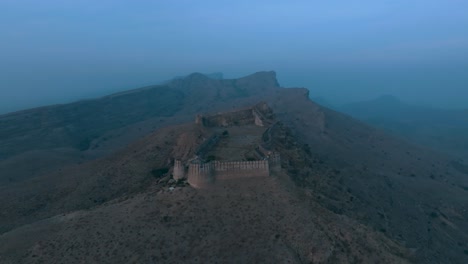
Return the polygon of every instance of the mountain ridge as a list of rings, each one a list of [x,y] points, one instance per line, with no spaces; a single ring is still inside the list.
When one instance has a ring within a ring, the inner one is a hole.
[[[209,194],[193,193],[192,189],[170,179],[171,158],[175,151],[185,151],[188,155],[209,136],[194,124],[196,114],[225,112],[250,106],[264,100],[271,108],[282,127],[273,135],[275,147],[281,154],[283,175],[278,179],[269,179],[266,186],[284,194],[285,200],[272,200],[280,205],[270,205],[278,212],[290,212],[284,224],[292,227],[308,223],[307,215],[314,214],[314,209],[295,206],[296,202],[287,202],[302,200],[331,218],[320,218],[316,224],[328,231],[319,231],[311,226],[314,231],[299,239],[302,243],[282,245],[280,249],[291,254],[293,263],[307,260],[349,263],[363,259],[367,248],[372,248],[368,261],[385,260],[385,256],[393,256],[389,262],[398,263],[402,261],[425,263],[438,263],[442,261],[462,264],[467,257],[468,225],[467,203],[468,173],[463,162],[390,136],[384,132],[333,110],[322,107],[309,99],[309,91],[304,88],[283,88],[278,86],[273,72],[232,80],[212,80],[201,77],[195,81],[176,80],[164,89],[183,93],[177,102],[165,102],[171,106],[182,104],[171,116],[155,115],[136,122],[131,119],[117,129],[107,131],[89,143],[89,149],[76,152],[86,156],[80,158],[79,164],[58,166],[55,171],[41,172],[17,181],[5,183],[0,188],[0,240],[6,241],[23,226],[56,216],[86,210],[90,215],[59,230],[78,235],[99,232],[98,213],[93,216],[94,208],[105,208],[111,203],[128,202],[142,208],[135,211],[143,219],[151,219],[140,214],[154,212],[157,221],[172,219],[187,201],[171,200],[171,187],[201,199],[200,212],[223,208]],[[240,223],[249,224],[261,202],[271,194],[261,181],[243,186],[241,182],[231,187],[242,191],[233,201],[240,202],[231,208],[247,210],[249,217]],[[33,243],[20,258],[26,263],[34,261],[34,256],[60,258],[50,250],[64,242],[63,238],[52,235]],[[318,244],[313,232],[318,232],[332,238],[325,244],[334,250],[312,249],[307,246],[307,238]],[[185,215],[181,222],[175,219],[173,232],[182,232],[184,225],[190,226],[190,215]],[[137,223],[138,217],[131,221],[137,227],[131,231],[145,241],[150,238],[142,235],[146,227]],[[345,238],[362,233],[362,229],[380,242],[366,244],[366,236],[359,235],[359,241]],[[201,242],[207,244],[215,233],[209,227],[197,226],[207,238]],[[159,209],[151,195],[161,191],[160,201],[169,209]],[[108,211],[103,219],[114,216],[130,217],[125,211]],[[295,240],[297,233],[282,229],[290,242]],[[237,217],[223,210],[222,221],[230,221]],[[270,234],[259,225],[255,224],[264,239]],[[187,235],[200,240],[198,230],[191,230]],[[7,175],[15,166],[3,167],[2,175]],[[88,230],[82,225],[83,221],[97,224]],[[167,221],[168,226],[156,224],[150,228],[171,227],[171,221]],[[159,98],[149,101],[144,99],[149,107],[158,102]],[[138,248],[131,248],[128,258],[138,253]],[[5,245],[0,251],[10,256],[11,252]],[[137,202],[130,197],[140,194],[144,197]],[[298,222],[289,216],[295,212],[300,216]],[[93,114],[109,111],[103,104],[101,109]],[[275,226],[275,222],[268,221],[264,228]],[[341,234],[339,226],[350,222]],[[112,234],[106,233],[104,240],[110,242]],[[119,107],[123,104],[110,102],[108,106]],[[126,229],[123,223],[116,223],[118,228]],[[122,118],[117,110],[113,118]],[[190,98],[199,90],[200,97]],[[14,155],[6,158],[3,162],[19,156]],[[247,233],[256,234],[246,226]],[[154,209],[147,209],[150,204],[156,205]],[[117,241],[126,243],[121,236]],[[33,138],[38,139],[42,137],[40,133]],[[95,247],[104,250],[100,243]],[[94,257],[102,254],[94,251]],[[270,216],[265,212],[262,219]],[[147,198],[153,203],[144,203]]]
[[[337,109],[367,123],[385,130],[404,139],[415,142],[421,145],[429,147],[466,160],[468,159],[467,143],[468,125],[468,110],[439,109],[433,107],[412,105],[401,101],[395,97],[392,99],[380,97],[373,100],[343,105]]]

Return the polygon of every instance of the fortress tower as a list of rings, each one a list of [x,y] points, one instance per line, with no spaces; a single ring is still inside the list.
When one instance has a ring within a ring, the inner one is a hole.
[[[206,163],[198,164],[200,163],[195,163],[193,164],[189,164],[188,177],[188,182],[192,187],[197,188],[201,188],[206,187],[213,183],[214,183],[215,179],[214,177],[213,164],[211,163]]]
[[[270,172],[274,173],[278,173],[281,169],[281,161],[280,154],[277,152],[272,152],[268,159],[269,162]]]
[[[204,122],[203,121],[204,117],[202,115],[198,114],[195,119],[195,124],[199,125],[203,125]]]
[[[185,168],[181,161],[180,160],[176,160],[174,161],[173,178],[176,180],[184,179],[186,175],[185,174]]]

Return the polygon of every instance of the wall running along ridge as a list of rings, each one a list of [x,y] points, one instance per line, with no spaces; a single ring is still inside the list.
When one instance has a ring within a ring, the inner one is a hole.
[[[199,188],[207,187],[217,181],[222,181],[226,180],[253,177],[267,177],[280,170],[280,158],[279,153],[273,153],[269,159],[254,161],[242,161],[224,162],[214,161],[206,163],[190,163],[186,168],[179,159],[175,161],[173,175],[176,180],[187,178],[188,182],[192,187]]]

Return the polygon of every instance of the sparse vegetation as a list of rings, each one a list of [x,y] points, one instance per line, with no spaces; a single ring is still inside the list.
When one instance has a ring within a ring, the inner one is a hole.
[[[159,168],[151,170],[151,173],[153,177],[158,178],[162,177],[163,176],[167,173],[168,173],[169,169],[170,168]]]
[[[212,155],[210,155],[206,157],[205,161],[208,162],[215,161],[216,160],[216,156]]]
[[[459,257],[465,247],[450,247],[452,241],[462,241],[466,232],[460,224],[458,232],[452,232],[450,217],[456,225],[454,212],[458,214],[465,199],[456,196],[468,187],[452,188],[463,173],[442,156],[431,156],[416,148],[376,132],[336,113],[312,105],[306,98],[276,88],[262,91],[262,99],[274,100],[283,120],[299,119],[300,124],[281,123],[266,137],[274,149],[282,152],[282,175],[261,180],[250,185],[245,183],[207,192],[187,187],[186,181],[171,179],[169,166],[173,155],[185,160],[194,153],[202,140],[211,136],[204,130],[198,130],[191,124],[158,130],[110,156],[90,163],[86,160],[90,145],[96,146],[100,142],[92,137],[119,128],[147,131],[153,124],[143,122],[132,129],[128,126],[141,117],[114,109],[107,118],[123,120],[104,121],[98,132],[79,130],[80,137],[86,138],[79,161],[83,164],[55,173],[48,173],[40,188],[17,181],[1,197],[0,213],[10,217],[0,219],[0,232],[14,234],[17,244],[36,245],[28,249],[37,262],[48,263],[47,258],[60,256],[63,261],[75,262],[87,255],[89,262],[115,258],[122,262],[161,262],[165,259],[175,262],[187,262],[197,257],[202,261],[223,263],[242,255],[245,245],[265,262],[274,263],[289,257],[305,262],[328,262],[347,263],[354,260],[364,263],[377,263],[382,260],[397,263],[406,258],[406,250],[393,241],[426,240],[426,230],[434,239],[431,245],[420,246],[420,254],[430,255],[432,251],[444,252],[434,258],[440,263],[445,259]],[[206,161],[220,160],[237,155],[248,160],[254,160],[255,155],[237,147],[241,143],[248,148],[256,142],[248,137],[260,137],[265,128],[249,131],[237,129],[230,123],[229,132],[223,128],[216,130],[217,136],[221,132],[222,138],[218,144],[233,146],[229,154],[214,151],[207,154]],[[193,114],[194,109],[204,111],[203,105],[210,105],[210,112],[231,107],[229,98],[217,105],[208,99],[179,112],[181,116]],[[189,104],[193,97],[182,92],[175,85],[165,100],[178,100],[172,106],[166,101],[161,107],[184,107],[179,101]],[[110,147],[124,144],[126,133],[123,129],[111,135],[103,146]],[[27,224],[33,231],[39,219],[44,231],[39,240],[27,230],[14,228]],[[142,113],[148,111],[141,99],[130,97],[144,106],[134,111],[142,115],[142,120],[164,112]],[[96,123],[85,122],[77,127],[100,127],[100,119],[92,117]],[[0,256],[8,247],[9,241],[0,239]],[[159,107],[159,98],[146,98],[152,107]],[[52,147],[73,145],[77,142],[54,142]],[[443,180],[429,182],[427,175],[434,179],[443,174]],[[167,123],[176,123],[182,119],[167,117]],[[217,259],[211,252],[222,252],[224,259]],[[396,174],[414,176],[413,180]],[[166,113],[170,116],[174,109],[167,109]],[[450,205],[450,210],[445,210],[444,204]],[[371,151],[373,144],[379,151]],[[408,157],[405,152],[411,153],[414,158]],[[426,168],[420,164],[433,164]],[[131,103],[136,109],[141,105]],[[439,202],[443,193],[445,201]],[[55,231],[59,222],[60,232]],[[204,100],[205,94],[196,100]],[[464,219],[461,213],[457,218]]]

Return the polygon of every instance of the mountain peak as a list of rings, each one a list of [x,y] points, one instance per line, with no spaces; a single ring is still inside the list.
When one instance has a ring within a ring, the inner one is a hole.
[[[280,87],[280,86],[276,77],[276,72],[274,71],[260,71],[242,78],[238,80],[242,80],[255,83],[270,87]]]

